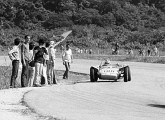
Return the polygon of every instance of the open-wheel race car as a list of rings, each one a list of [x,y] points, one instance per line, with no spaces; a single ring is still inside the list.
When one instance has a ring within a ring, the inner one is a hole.
[[[120,79],[124,78],[124,82],[132,81],[131,80],[131,76],[130,67],[128,65],[112,64],[111,64],[109,60],[105,60],[107,61],[101,62],[101,64],[97,67],[91,66],[90,69],[90,81],[92,82],[96,82],[99,80],[97,79],[108,80],[114,80],[116,81]]]

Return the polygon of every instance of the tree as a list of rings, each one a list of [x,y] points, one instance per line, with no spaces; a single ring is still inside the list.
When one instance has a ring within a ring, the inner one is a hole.
[[[59,27],[68,27],[72,25],[73,24],[71,20],[69,20],[69,18],[63,14],[51,13],[53,14],[50,14],[48,19],[44,22],[43,23],[44,28],[49,29],[49,30],[52,29]]]
[[[93,24],[93,21],[96,15],[97,17],[99,15],[97,10],[93,9],[87,9],[89,8],[85,9],[81,9],[76,12],[73,16],[72,19],[75,24],[79,24],[84,25]]]
[[[18,11],[16,14],[16,16],[15,20],[14,20],[16,25],[19,26],[24,19],[25,21],[26,16],[25,11],[23,9],[21,9],[19,10]]]

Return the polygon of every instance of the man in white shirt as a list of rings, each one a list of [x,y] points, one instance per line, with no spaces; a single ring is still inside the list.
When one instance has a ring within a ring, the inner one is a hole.
[[[62,56],[63,64],[64,65],[65,65],[66,70],[63,76],[63,79],[68,79],[68,75],[70,68],[70,63],[74,62],[73,61],[73,59],[72,50],[70,48],[69,44],[66,45],[66,50],[64,52]]]
[[[34,51],[35,43],[34,42],[30,42],[29,45],[29,60],[28,73],[28,87],[32,87],[34,82],[35,70],[34,56]]]
[[[56,55],[56,51],[55,47],[56,45],[54,41],[52,41],[54,40],[50,41],[49,51],[48,49],[49,53],[48,51],[49,55],[49,72],[50,80],[50,84],[57,84],[57,82],[55,76],[55,61],[56,57],[55,53]]]
[[[20,40],[21,39],[17,38],[14,40],[14,44],[15,44],[11,50],[10,50],[8,54],[10,59],[12,60],[12,72],[10,84],[10,88],[15,88],[16,86],[16,80],[18,76],[19,64],[20,59],[20,55],[18,54],[20,54],[19,50]]]

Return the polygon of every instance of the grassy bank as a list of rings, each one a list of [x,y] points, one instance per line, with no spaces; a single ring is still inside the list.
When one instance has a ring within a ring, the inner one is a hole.
[[[11,67],[7,66],[0,66],[0,91],[1,89],[5,89],[9,88],[10,84],[11,71]]]
[[[56,73],[57,71],[56,76],[56,78],[58,82],[59,83],[68,84],[72,84],[85,80],[89,79],[89,75],[83,74],[72,72],[70,72],[69,78],[68,80],[62,79],[62,78],[64,71],[58,71],[57,69]],[[11,67],[7,66],[0,66],[0,90],[3,89],[8,89],[10,85],[11,71]],[[18,81],[16,81],[16,87],[18,88],[22,87],[20,85],[20,80]]]

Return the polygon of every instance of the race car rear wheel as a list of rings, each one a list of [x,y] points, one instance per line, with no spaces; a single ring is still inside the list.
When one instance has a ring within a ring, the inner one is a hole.
[[[126,67],[124,67],[124,82],[127,82],[128,80],[128,78],[129,74],[128,76],[129,71],[128,70],[128,66]]]
[[[90,81],[92,82],[96,82],[98,79],[98,74],[97,76],[98,69],[97,69],[93,67],[91,67],[90,70]]]
[[[129,65],[128,68],[128,81],[131,81],[131,73]]]

